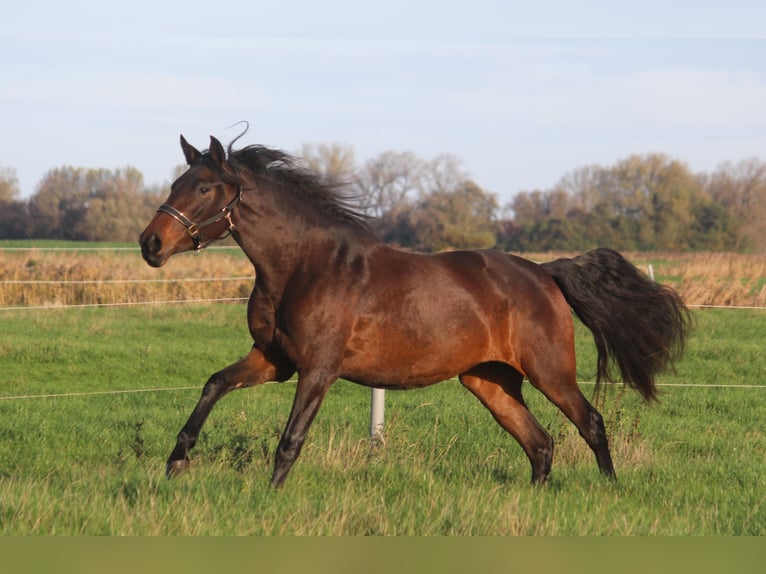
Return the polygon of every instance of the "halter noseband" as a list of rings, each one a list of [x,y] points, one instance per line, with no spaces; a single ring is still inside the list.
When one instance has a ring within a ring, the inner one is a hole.
[[[231,218],[234,209],[241,199],[242,190],[239,188],[237,193],[233,199],[215,215],[199,223],[194,223],[185,215],[180,211],[165,202],[157,209],[157,213],[163,213],[168,215],[184,226],[193,243],[195,251],[199,251],[205,248],[209,243],[226,238],[235,227]],[[225,219],[227,223],[227,232],[217,237],[203,241],[202,234],[202,229],[206,227],[222,220]]]

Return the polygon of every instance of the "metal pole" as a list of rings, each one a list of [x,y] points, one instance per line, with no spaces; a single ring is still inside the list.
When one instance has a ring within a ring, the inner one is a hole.
[[[370,428],[370,437],[373,439],[382,438],[384,425],[385,395],[385,389],[373,388],[371,395]]]

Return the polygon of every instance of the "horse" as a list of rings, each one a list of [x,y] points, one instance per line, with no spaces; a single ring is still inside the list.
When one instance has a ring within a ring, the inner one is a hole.
[[[576,377],[573,313],[592,331],[597,351],[597,385],[620,378],[650,403],[657,399],[656,375],[673,366],[683,351],[690,327],[689,311],[675,290],[652,281],[616,251],[604,248],[540,264],[495,250],[452,251],[429,254],[410,252],[381,242],[371,230],[370,222],[340,179],[309,169],[296,156],[256,144],[234,150],[211,135],[209,150],[198,151],[181,134],[180,143],[188,168],[172,184],[170,193],[139,238],[142,256],[150,266],[161,267],[175,254],[202,248],[230,234],[255,267],[255,284],[246,307],[252,348],[242,359],[210,376],[168,459],[165,472],[169,479],[190,469],[190,452],[213,406],[230,391],[269,382],[283,382],[298,374],[293,404],[276,450],[271,485],[281,487],[300,452],[308,431],[332,383],[340,378],[372,388],[418,389],[456,377],[488,409],[498,424],[520,444],[530,463],[532,484],[545,484],[551,471],[555,442],[531,413],[521,393],[525,378],[573,423],[594,454],[601,473],[616,480],[603,417],[579,389]]]

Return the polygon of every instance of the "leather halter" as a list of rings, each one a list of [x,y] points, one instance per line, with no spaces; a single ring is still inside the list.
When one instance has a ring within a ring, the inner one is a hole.
[[[242,191],[240,187],[237,193],[233,199],[215,215],[199,223],[195,223],[188,218],[185,214],[165,202],[157,209],[157,213],[163,213],[168,215],[184,226],[194,245],[194,250],[197,251],[204,249],[209,243],[226,238],[235,227],[231,218],[235,207],[241,200]],[[202,233],[202,229],[224,219],[227,221],[227,231],[223,234],[211,239],[203,240]]]

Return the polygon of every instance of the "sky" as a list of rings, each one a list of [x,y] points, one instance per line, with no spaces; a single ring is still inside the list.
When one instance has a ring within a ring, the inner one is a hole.
[[[338,0],[245,1],[137,0],[127,3],[30,0],[5,4],[0,11],[0,167],[15,170],[23,197],[29,197],[49,170],[61,166],[115,169],[133,165],[143,173],[146,185],[167,183],[183,158],[178,142],[180,133],[199,149],[206,148],[211,134],[227,143],[242,131],[235,123],[245,119],[251,128],[237,145],[260,143],[294,152],[307,143],[342,143],[354,148],[358,164],[385,151],[411,151],[427,160],[441,153],[455,154],[474,181],[506,203],[520,190],[549,189],[569,172],[592,164],[608,166],[633,154],[663,153],[699,172],[713,171],[724,162],[766,157],[766,3],[761,1],[649,0],[627,4],[612,1],[392,0],[377,2]]]

